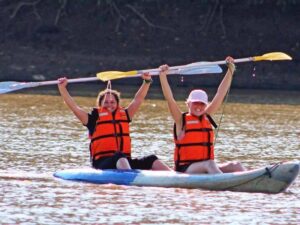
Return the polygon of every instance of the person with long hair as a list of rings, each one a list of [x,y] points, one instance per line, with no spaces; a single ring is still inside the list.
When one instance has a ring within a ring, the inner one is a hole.
[[[131,158],[131,151],[130,123],[146,96],[152,81],[150,74],[143,74],[142,76],[143,82],[133,99],[127,107],[120,106],[120,94],[118,91],[108,88],[100,92],[97,99],[96,106],[88,113],[78,106],[74,100],[70,95],[67,89],[68,80],[64,77],[59,79],[58,89],[65,103],[84,126],[86,126],[89,132],[90,140],[90,154],[92,166],[97,169],[132,169],[155,170],[172,170],[166,165],[160,161],[156,155],[151,155],[139,158]]]

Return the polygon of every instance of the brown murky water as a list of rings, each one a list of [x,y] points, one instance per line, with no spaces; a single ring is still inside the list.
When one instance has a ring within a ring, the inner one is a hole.
[[[0,95],[0,217],[1,224],[194,224],[300,224],[300,184],[299,177],[287,192],[275,195],[225,192],[217,192],[171,188],[130,187],[111,185],[97,185],[63,181],[55,179],[51,176],[56,170],[89,166],[89,158],[87,132],[64,105],[59,96],[12,94],[14,95]],[[262,104],[228,103],[225,108],[225,112],[216,146],[216,157],[219,162],[234,160],[242,161],[247,168],[255,168],[277,162],[291,160],[300,160],[300,104]],[[155,153],[165,162],[173,166],[172,120],[169,115],[165,102],[160,100],[146,100],[132,123],[133,155],[138,156]],[[76,101],[87,110],[94,105],[94,98],[86,97],[76,97]],[[215,117],[217,122],[220,114]],[[183,109],[185,103],[181,102]],[[129,102],[125,99],[124,104]]]

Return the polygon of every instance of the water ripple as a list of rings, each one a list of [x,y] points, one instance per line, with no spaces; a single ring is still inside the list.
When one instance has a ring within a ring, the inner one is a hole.
[[[74,117],[63,104],[58,96],[22,95],[2,95],[0,99],[0,159],[0,189],[0,216],[2,224],[194,224],[298,224],[300,220],[300,183],[298,178],[288,192],[275,195],[223,192],[169,188],[129,187],[113,185],[97,185],[62,181],[52,177],[52,173],[59,169],[85,167],[89,167],[89,157],[87,131]],[[281,161],[300,160],[299,142],[300,132],[300,107],[296,105],[227,104],[216,142],[216,157],[218,162],[237,160],[242,162],[247,168],[254,168]],[[173,145],[172,129],[173,123],[165,103],[157,100],[147,100],[132,122],[132,133],[133,155],[136,157],[155,153],[165,162],[173,167]],[[79,98],[75,100],[87,110],[94,105],[94,98]],[[215,117],[216,122],[222,116],[220,111]],[[186,105],[182,101],[180,106],[183,110]]]

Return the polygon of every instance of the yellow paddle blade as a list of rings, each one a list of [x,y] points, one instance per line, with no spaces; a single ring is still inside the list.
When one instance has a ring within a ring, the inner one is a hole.
[[[132,76],[137,75],[137,71],[135,70],[133,71],[124,72],[120,71],[109,71],[97,73],[97,78],[103,81],[105,81],[117,79],[121,78],[128,77]]]
[[[253,61],[257,61],[268,60],[272,61],[275,60],[292,60],[292,58],[288,55],[284,53],[280,52],[270,52],[272,53],[267,53],[261,56],[255,56],[253,57]]]

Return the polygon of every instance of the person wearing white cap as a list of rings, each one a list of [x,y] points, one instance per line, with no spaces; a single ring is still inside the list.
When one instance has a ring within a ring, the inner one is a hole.
[[[208,101],[208,97],[205,91],[198,89],[191,91],[186,101],[188,112],[184,113],[181,111],[174,98],[169,84],[167,79],[168,69],[169,69],[168,65],[163,65],[159,67],[160,71],[160,80],[164,96],[167,101],[170,112],[174,121],[174,138],[175,146],[174,157],[175,171],[193,174],[194,173],[217,173],[241,171],[246,169],[238,162],[229,162],[218,166],[214,160],[214,148],[213,143],[214,139],[214,135],[212,126],[216,126],[210,116],[216,112],[219,109],[230,86],[235,69],[234,60],[231,56],[226,58],[228,69],[220,85],[216,94],[210,104]]]

